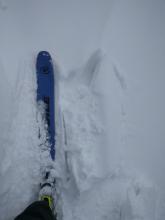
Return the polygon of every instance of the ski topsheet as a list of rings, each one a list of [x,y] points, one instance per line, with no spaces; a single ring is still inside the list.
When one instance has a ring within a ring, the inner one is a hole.
[[[50,154],[53,161],[55,158],[55,108],[54,104],[55,98],[55,93],[54,95],[55,90],[54,85],[55,85],[54,78],[54,71],[52,61],[52,59],[49,53],[45,51],[40,51],[37,57],[36,67],[37,77],[37,101],[43,101],[45,105],[45,116],[46,122],[48,126],[48,130],[50,149]]]

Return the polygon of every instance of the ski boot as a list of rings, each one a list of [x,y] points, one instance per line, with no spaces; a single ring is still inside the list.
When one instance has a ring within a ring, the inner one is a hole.
[[[50,172],[46,172],[43,182],[40,185],[39,200],[42,201],[47,201],[49,206],[52,211],[54,210],[55,206],[55,202],[53,198],[53,196],[55,189],[55,180],[52,176],[51,178]]]

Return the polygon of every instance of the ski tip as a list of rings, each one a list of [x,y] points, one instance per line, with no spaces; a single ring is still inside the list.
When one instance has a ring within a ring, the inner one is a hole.
[[[37,66],[42,66],[46,64],[47,63],[52,63],[52,59],[50,53],[46,51],[40,51],[37,56],[36,62]]]
[[[40,51],[38,54],[38,58],[41,57],[46,57],[51,58],[50,53],[47,51]]]

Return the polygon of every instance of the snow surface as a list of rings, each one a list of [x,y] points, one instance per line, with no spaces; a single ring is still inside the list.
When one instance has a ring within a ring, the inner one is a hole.
[[[52,173],[57,179],[57,191],[54,196],[57,201],[58,218],[66,220],[72,219],[127,220],[160,220],[165,219],[165,198],[164,157],[165,151],[164,118],[165,106],[163,101],[164,95],[164,77],[165,31],[164,27],[165,3],[161,0],[125,0],[121,1],[107,0],[73,0],[67,1],[45,0],[0,0],[0,7],[0,98],[1,102],[0,115],[0,197],[0,220],[11,220],[32,202],[38,199],[39,182],[41,182],[43,166],[54,166]],[[56,159],[55,163],[51,163],[46,142],[46,132],[36,102],[35,60],[39,50],[48,50],[53,57],[57,80],[57,95],[56,124],[58,128],[57,134]],[[41,130],[42,138],[38,140],[38,126]]]

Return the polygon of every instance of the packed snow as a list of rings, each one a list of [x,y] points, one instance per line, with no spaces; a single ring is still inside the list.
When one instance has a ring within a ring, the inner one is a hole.
[[[165,219],[165,186],[164,170],[165,138],[164,134],[165,124],[164,118],[165,106],[163,101],[164,97],[164,75],[165,31],[164,27],[165,11],[165,2],[160,0],[141,0],[137,1],[133,0],[116,1],[112,0],[60,0],[27,0],[0,0],[0,28],[1,32],[0,41],[0,99],[1,103],[0,114],[0,214],[0,220],[11,220],[26,208],[29,204],[38,199],[39,193],[39,185],[44,167],[52,167],[51,175],[57,180],[54,196],[59,220],[92,220],[161,220]],[[45,126],[41,116],[44,106],[36,105],[36,79],[35,64],[37,55],[40,50],[48,50],[52,56],[56,80],[56,158],[54,163],[50,159]],[[38,135],[39,128],[41,133],[40,139]]]

